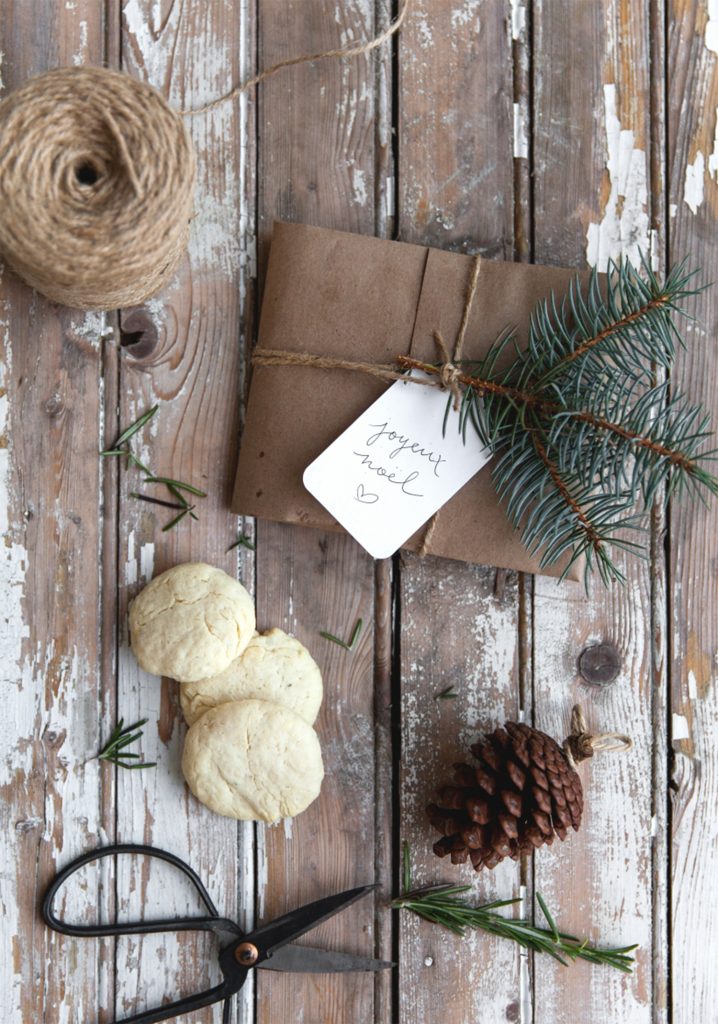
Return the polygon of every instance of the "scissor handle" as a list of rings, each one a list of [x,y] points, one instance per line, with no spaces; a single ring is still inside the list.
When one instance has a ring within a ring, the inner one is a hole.
[[[55,931],[66,935],[84,937],[98,937],[195,930],[215,932],[223,943],[243,934],[234,922],[220,917],[210,896],[198,875],[178,857],[168,852],[144,845],[132,844],[117,844],[89,852],[79,857],[61,871],[47,889],[42,904],[42,917],[46,924]],[[88,863],[119,854],[138,854],[166,861],[181,871],[192,883],[209,912],[209,916],[203,916],[122,923],[113,923],[94,925],[70,924],[59,919],[54,912],[53,903],[57,892],[68,879]]]
[[[114,1022],[114,1024],[154,1024],[158,1022],[171,1019],[216,1003],[224,998],[223,1024],[230,1024],[230,1016],[231,998],[233,993],[225,981],[221,984],[198,994],[152,1009],[141,1012]]]

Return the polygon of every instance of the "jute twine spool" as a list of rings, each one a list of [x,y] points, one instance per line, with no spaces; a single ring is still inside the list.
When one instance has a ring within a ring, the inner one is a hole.
[[[210,111],[286,68],[324,59],[357,57],[377,49],[396,33],[405,21],[411,0],[402,0],[396,19],[385,29],[369,41],[280,61],[200,108],[175,112],[155,89],[128,76],[101,68],[77,67],[58,69],[36,77],[0,102],[0,258],[31,286],[55,301],[76,308],[101,310],[137,305],[161,289],[173,273],[186,247],[192,210],[195,175],[194,151],[181,118]]]
[[[48,298],[73,308],[102,310],[137,305],[157,292],[172,275],[186,247],[193,202],[195,167],[194,153],[182,119],[155,89],[122,74],[101,68],[75,67],[55,70],[29,80],[0,103],[0,258],[22,278]]]

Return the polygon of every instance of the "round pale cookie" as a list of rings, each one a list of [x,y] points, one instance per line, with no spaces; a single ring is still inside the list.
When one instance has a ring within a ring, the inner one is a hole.
[[[201,563],[187,563],[173,567],[155,578],[139,593],[130,606],[129,617],[131,645],[140,667],[151,673],[173,678],[182,682],[192,682],[223,671],[246,647],[253,635],[256,622],[254,604],[249,594],[241,584],[217,568]]]
[[[305,647],[297,640],[278,628],[274,628],[263,634],[255,634],[243,652],[222,672],[210,678],[182,685],[180,689],[181,704],[185,719],[190,726],[211,708],[227,702],[248,699],[259,699],[277,703],[295,712],[311,725],[316,719],[323,696],[322,678],[319,668]]]
[[[279,705],[259,700],[246,700],[222,704],[206,712],[187,732],[182,760],[182,770],[192,792],[200,801],[216,813],[236,819],[272,821],[299,814],[318,796],[324,774],[320,744],[315,730],[297,714]]]

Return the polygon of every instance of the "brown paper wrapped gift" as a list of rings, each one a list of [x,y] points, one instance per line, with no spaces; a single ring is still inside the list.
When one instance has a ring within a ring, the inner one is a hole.
[[[257,352],[278,350],[380,364],[393,363],[400,354],[429,362],[437,362],[434,331],[442,333],[451,351],[463,314],[468,281],[474,261],[469,256],[413,245],[300,225],[275,224],[263,303]],[[253,371],[233,501],[234,512],[328,530],[343,529],[305,489],[301,480],[305,468],[390,385],[353,370],[295,365],[256,365]],[[523,571],[560,575],[560,566],[539,571],[538,558],[531,558],[507,519],[493,487],[490,462],[439,511],[426,548],[429,554]],[[516,327],[518,339],[526,339],[530,314],[538,301],[553,292],[564,295],[575,270],[482,260],[461,358],[478,360],[507,327]],[[426,531],[421,529],[403,547],[418,551]],[[580,579],[583,567],[574,564],[568,578]]]

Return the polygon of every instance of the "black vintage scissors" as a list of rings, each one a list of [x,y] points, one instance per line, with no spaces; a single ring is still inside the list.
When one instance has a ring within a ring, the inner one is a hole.
[[[229,1024],[232,998],[244,984],[250,969],[257,967],[271,970],[320,973],[352,971],[372,971],[392,967],[391,963],[338,952],[292,945],[293,941],[376,888],[372,885],[362,886],[336,894],[298,908],[247,934],[243,933],[237,924],[220,916],[201,880],[191,868],[173,854],[143,845],[126,844],[105,847],[81,856],[61,871],[49,887],[43,900],[42,915],[46,924],[56,931],[70,936],[97,937],[184,931],[210,931],[219,938],[219,965],[224,979],[219,985],[189,997],[126,1017],[115,1024],[151,1024],[224,1001],[223,1024]],[[105,925],[71,925],[58,919],[53,910],[53,902],[59,889],[69,877],[89,863],[117,854],[136,854],[163,860],[178,868],[193,884],[209,913],[205,916]]]

